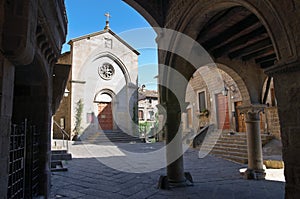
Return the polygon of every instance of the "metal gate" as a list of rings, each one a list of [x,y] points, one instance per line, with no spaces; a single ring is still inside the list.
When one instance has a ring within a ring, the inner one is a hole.
[[[28,131],[26,137],[26,165],[25,172],[26,170],[25,179],[26,177],[25,184],[25,198],[31,198],[35,196],[38,196],[39,182],[39,176],[40,172],[39,167],[40,169],[39,162],[39,135],[37,131],[35,126],[31,125],[28,125],[27,130]]]
[[[39,177],[40,169],[39,162],[39,152],[38,148],[39,144],[39,135],[36,130],[36,127],[32,125],[28,125],[26,118],[23,123],[19,125],[12,125],[10,139],[10,151],[9,170],[8,195],[7,199],[14,199],[31,198],[38,195]]]
[[[9,170],[8,191],[8,198],[11,199],[15,199],[24,198],[25,172],[25,143],[26,143],[25,139],[27,122],[25,120],[24,124],[20,125],[12,125],[10,139],[10,151]]]

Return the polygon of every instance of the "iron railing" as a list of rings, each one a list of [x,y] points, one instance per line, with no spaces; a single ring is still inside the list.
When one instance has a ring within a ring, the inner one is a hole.
[[[66,147],[68,153],[69,149],[68,142],[70,140],[70,136],[69,135],[57,122],[53,120],[54,124],[58,127],[60,131],[58,131],[62,134],[63,142],[62,141],[63,146],[61,147],[65,148]],[[64,138],[67,137],[67,139]]]

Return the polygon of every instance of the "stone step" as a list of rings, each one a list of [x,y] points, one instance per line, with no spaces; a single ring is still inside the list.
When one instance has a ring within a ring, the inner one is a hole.
[[[212,134],[205,137],[204,141],[201,146],[201,151],[205,152],[209,152],[210,154],[237,162],[242,163],[247,163],[248,159],[247,144],[247,137],[246,133],[238,133],[232,134],[223,132],[218,138],[216,135]],[[265,134],[262,134],[261,137],[262,141],[262,145],[264,145],[270,141],[273,137],[269,135]]]
[[[72,160],[72,155],[69,153],[65,153],[67,154],[52,154],[51,157],[52,160]]]
[[[51,172],[59,172],[68,171],[68,169],[65,163],[64,162],[66,161],[62,161],[61,160],[57,161],[51,161]]]
[[[237,157],[246,158],[247,160],[248,156],[247,151],[246,153],[244,152],[239,152],[231,150],[231,151],[220,150],[218,149],[213,149],[211,152],[211,154],[215,154],[228,156],[233,156]]]
[[[247,164],[248,162],[248,158],[241,157],[239,156],[231,155],[227,155],[223,154],[223,155],[214,154],[214,156],[218,157],[232,161],[244,164]]]
[[[109,142],[124,143],[137,142],[141,142],[141,140],[137,137],[132,136],[122,132],[101,132],[93,135],[88,136],[86,139],[82,140],[82,141],[90,143],[102,143]]]
[[[206,141],[202,143],[202,146],[222,146],[229,147],[240,148],[238,147],[243,148],[247,148],[247,143],[235,142],[231,142],[227,141],[229,142],[221,141],[220,140],[216,142],[210,141]]]
[[[216,145],[213,147],[213,150],[217,150],[228,151],[233,151],[242,153],[246,153],[247,155],[247,148],[232,147],[228,147]],[[204,150],[212,148],[211,146],[202,146],[201,149],[205,149]]]
[[[61,150],[53,150],[52,149],[51,154],[57,155],[55,154],[66,154],[67,152],[67,150],[63,150],[65,149]]]
[[[57,172],[66,171],[68,170],[65,163],[69,160],[72,160],[72,155],[65,150],[52,150],[51,153],[51,171],[53,172]]]

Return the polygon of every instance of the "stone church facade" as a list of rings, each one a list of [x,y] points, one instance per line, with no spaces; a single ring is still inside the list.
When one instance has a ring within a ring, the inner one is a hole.
[[[131,134],[136,134],[137,132],[135,121],[137,117],[137,93],[138,57],[139,53],[112,31],[107,25],[104,30],[73,39],[69,43],[71,46],[71,51],[62,56],[59,62],[69,61],[72,68],[72,70],[67,88],[68,96],[64,98],[60,107],[54,118],[59,125],[64,127],[70,136],[74,136],[74,129],[76,129],[76,117],[79,100],[82,105],[81,120],[80,128],[78,133],[83,137],[100,130],[109,131],[114,131],[119,130]],[[61,136],[57,132],[59,130],[54,124],[54,138]]]

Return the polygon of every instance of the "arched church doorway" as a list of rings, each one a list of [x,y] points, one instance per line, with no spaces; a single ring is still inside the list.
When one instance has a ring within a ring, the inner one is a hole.
[[[112,97],[108,94],[101,94],[97,100],[98,104],[98,114],[97,119],[98,117],[99,128],[102,130],[113,130],[114,128],[113,122],[112,103]]]

